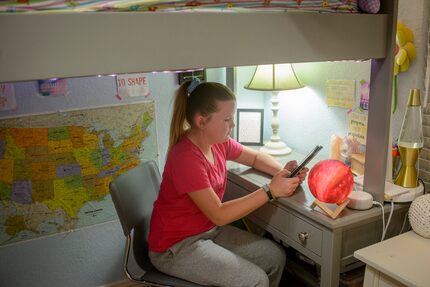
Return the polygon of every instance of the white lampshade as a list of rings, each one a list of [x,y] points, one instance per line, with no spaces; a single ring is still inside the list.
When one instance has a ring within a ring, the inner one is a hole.
[[[252,90],[267,91],[272,91],[272,97],[271,101],[272,105],[272,113],[273,113],[271,126],[272,128],[272,134],[270,141],[266,142],[260,150],[273,155],[285,155],[291,153],[292,149],[288,147],[286,143],[282,142],[279,135],[279,131],[280,125],[278,115],[279,108],[278,106],[279,102],[278,95],[279,91],[296,89],[304,87],[298,79],[291,64],[271,64],[267,65],[258,65],[249,83],[244,88]]]
[[[253,75],[249,83],[244,88],[252,90],[271,91],[276,91],[289,90],[296,89],[304,87],[300,81],[299,81],[291,64],[271,64],[267,65],[258,65],[255,70]]]

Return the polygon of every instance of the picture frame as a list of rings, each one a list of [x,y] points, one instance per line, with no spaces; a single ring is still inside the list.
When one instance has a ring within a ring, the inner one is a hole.
[[[237,141],[244,145],[263,145],[263,138],[264,116],[264,109],[248,109],[242,108],[237,110]]]
[[[180,85],[184,82],[188,80],[190,80],[194,77],[200,78],[198,79],[201,81],[205,81],[206,79],[206,70],[204,69],[202,70],[198,70],[183,72],[179,72],[178,75],[178,84]]]

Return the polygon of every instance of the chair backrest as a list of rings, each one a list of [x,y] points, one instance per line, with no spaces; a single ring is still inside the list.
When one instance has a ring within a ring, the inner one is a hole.
[[[150,220],[153,208],[153,204],[158,195],[161,179],[160,173],[157,165],[155,161],[150,160],[124,173],[111,182],[109,186],[112,199],[118,215],[125,236],[129,236],[133,229],[133,250],[136,261],[142,269],[147,270],[152,267],[148,255],[147,239],[148,239]]]

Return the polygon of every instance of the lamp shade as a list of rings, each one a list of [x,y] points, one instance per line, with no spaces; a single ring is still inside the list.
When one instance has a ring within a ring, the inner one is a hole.
[[[296,89],[304,87],[297,77],[291,64],[270,64],[268,65],[258,65],[255,70],[253,75],[249,83],[244,88],[252,90],[271,91],[276,91],[289,90]]]
[[[409,95],[408,104],[404,118],[398,142],[400,157],[402,164],[401,168],[395,179],[394,184],[409,188],[414,188],[419,186],[416,164],[421,150],[423,148],[424,142],[422,124],[421,106],[420,99],[420,89],[412,89]]]
[[[421,110],[420,95],[420,89],[411,89],[409,95],[407,107],[404,118],[399,139],[398,145],[408,148],[422,148],[424,143],[423,137],[422,120]]]

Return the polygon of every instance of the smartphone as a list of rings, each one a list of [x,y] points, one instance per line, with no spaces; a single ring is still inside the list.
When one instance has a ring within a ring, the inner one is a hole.
[[[306,157],[291,173],[288,177],[290,178],[294,177],[308,164],[323,147],[321,145],[317,145]]]

